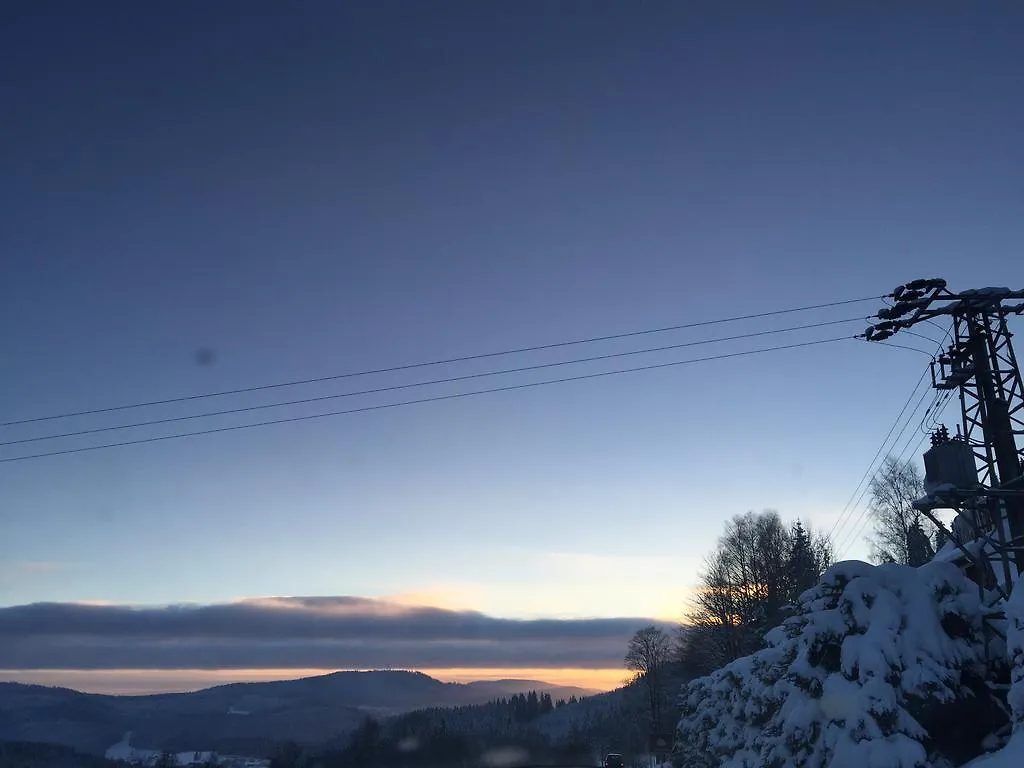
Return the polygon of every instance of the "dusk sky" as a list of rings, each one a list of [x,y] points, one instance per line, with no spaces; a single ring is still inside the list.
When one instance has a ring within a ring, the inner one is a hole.
[[[945,277],[953,290],[994,285],[1024,288],[1024,57],[1019,3],[429,2],[24,2],[0,10],[0,423],[882,295],[914,277]],[[920,353],[849,341],[203,436],[0,463],[0,668],[0,679],[37,679],[108,690],[136,670],[157,688],[315,669],[415,666],[453,678],[520,673],[605,687],[620,681],[625,638],[647,619],[677,621],[727,518],[766,507],[830,530],[928,362]],[[607,342],[81,417],[0,427],[3,442],[866,316],[883,306],[877,301]],[[3,459],[859,334],[860,322],[480,379],[66,438],[0,445]],[[298,618],[294,630],[268,629],[267,638],[295,641],[289,654],[248,647],[259,630],[218,633],[159,620],[168,604],[191,603],[218,628],[230,625],[235,600],[258,626]],[[188,647],[211,633],[224,649],[155,657],[124,615]],[[339,615],[348,650],[324,654],[314,628]],[[67,662],[79,672],[53,673],[70,637],[94,637],[93,652]],[[842,558],[866,558],[868,546],[855,534],[836,548]],[[898,341],[932,351],[934,344],[910,336]]]

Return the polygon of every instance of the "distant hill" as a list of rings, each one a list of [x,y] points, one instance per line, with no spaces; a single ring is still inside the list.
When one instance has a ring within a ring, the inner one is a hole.
[[[464,687],[470,691],[469,698],[465,703],[470,704],[484,703],[495,699],[532,691],[539,693],[548,693],[554,699],[563,699],[567,700],[572,697],[581,698],[599,694],[600,690],[571,686],[559,686],[537,680],[517,679],[504,679],[492,681],[478,681],[464,684]]]
[[[302,768],[309,764],[335,768],[407,768],[412,764],[423,766],[480,765],[492,759],[513,760],[510,749],[524,762],[536,765],[598,765],[605,754],[618,751],[627,757],[627,765],[648,765],[651,730],[648,694],[644,681],[637,681],[610,692],[566,699],[552,699],[549,693],[526,691],[479,704],[413,710],[377,723],[367,723],[354,733],[281,765],[287,768]],[[670,674],[665,692],[667,724],[678,719],[674,704],[681,683]]]
[[[0,740],[60,743],[99,756],[131,730],[134,747],[175,750],[215,750],[222,753],[268,755],[276,742],[287,739],[306,744],[318,744],[345,736],[369,715],[383,716],[431,707],[450,707],[478,704],[527,690],[547,691],[554,697],[584,696],[594,692],[584,689],[552,685],[539,681],[507,680],[462,684],[442,682],[421,673],[401,671],[376,671],[368,672],[345,672],[287,681],[230,684],[188,693],[135,696],[113,696],[83,693],[68,689],[0,682]]]
[[[645,753],[649,747],[650,730],[648,694],[642,682],[634,682],[614,690],[589,697],[572,706],[554,710],[535,720],[530,726],[536,733],[554,741],[587,744],[595,749],[598,755],[611,751],[636,755]],[[666,678],[666,722],[673,725],[678,719],[678,697],[685,679],[680,670],[672,670]]]
[[[624,723],[631,725],[641,719],[646,711],[646,694],[638,684],[633,683],[611,691],[597,694],[582,700],[574,706],[555,710],[546,714],[533,723],[533,728],[540,733],[553,738],[565,738],[574,733],[585,735],[589,738],[594,733],[610,733],[616,731]],[[613,748],[619,745],[609,745]]]

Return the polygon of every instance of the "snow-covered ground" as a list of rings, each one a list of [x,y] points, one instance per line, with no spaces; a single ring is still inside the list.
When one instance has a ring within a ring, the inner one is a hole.
[[[175,764],[179,766],[188,766],[203,765],[212,763],[233,768],[266,768],[269,764],[269,760],[254,757],[221,755],[208,751],[187,751],[174,754]],[[157,763],[163,752],[156,750],[132,747],[132,732],[125,734],[121,741],[108,748],[104,754],[107,759],[120,761],[136,765],[151,766]]]
[[[984,755],[966,764],[963,768],[1024,768],[1024,732],[1017,732],[1011,738],[1008,744],[1002,749],[992,753]]]

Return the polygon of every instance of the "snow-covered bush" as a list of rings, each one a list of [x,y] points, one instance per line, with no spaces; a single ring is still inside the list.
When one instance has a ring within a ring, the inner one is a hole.
[[[1012,733],[1008,742],[1000,749],[971,762],[967,768],[1019,768],[1024,765],[1024,585],[1024,581],[1018,580],[1008,600],[1004,603],[1006,635],[1007,659],[1010,670],[1010,688],[1007,699],[1012,713]]]
[[[826,572],[819,584],[801,595],[797,613],[766,635],[767,647],[686,685],[681,700],[682,715],[678,727],[677,762],[685,766],[744,768],[825,768],[913,768],[946,756],[942,745],[951,733],[949,712],[960,712],[963,703],[988,716],[981,609],[976,587],[951,563],[933,562],[917,568],[893,564],[877,566],[854,561],[839,563]],[[990,729],[985,722],[978,733],[958,731],[954,738],[968,751],[953,758],[954,765],[980,752],[979,736]]]
[[[1011,685],[1008,700],[1012,712],[1015,731],[1024,729],[1024,588],[1019,580],[1005,604],[1005,611],[1007,622],[1007,656],[1010,667]]]

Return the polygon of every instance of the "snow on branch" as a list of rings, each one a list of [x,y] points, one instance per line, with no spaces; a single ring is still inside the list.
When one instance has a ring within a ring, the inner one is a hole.
[[[765,636],[767,647],[686,685],[681,700],[682,716],[678,726],[677,764],[707,768],[765,766],[769,768],[872,768],[914,768],[926,766],[935,755],[942,755],[942,737],[971,742],[957,763],[981,752],[973,733],[951,733],[953,724],[937,728],[964,702],[978,710],[978,697],[986,697],[981,608],[976,587],[951,563],[935,562],[916,568],[894,564],[875,566],[853,561],[839,563],[827,571],[819,584],[801,595],[797,613]]]

